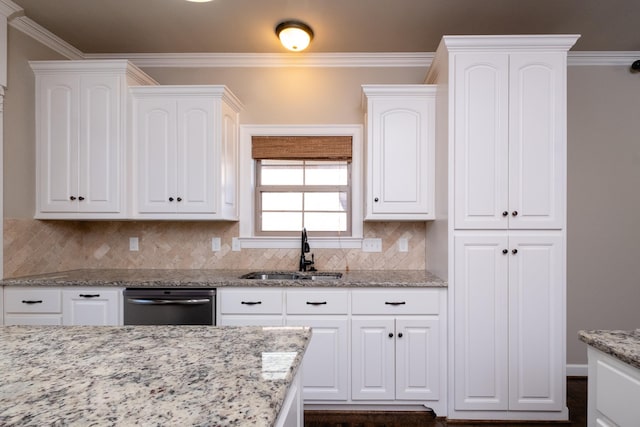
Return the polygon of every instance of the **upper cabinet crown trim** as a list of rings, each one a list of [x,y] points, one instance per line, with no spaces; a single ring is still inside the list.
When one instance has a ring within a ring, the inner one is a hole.
[[[565,51],[569,50],[576,42],[581,35],[510,35],[452,36],[444,36],[440,44],[446,46],[449,51],[453,51],[460,49],[467,51],[476,49],[481,51],[494,50],[509,50],[548,51],[552,50]]]
[[[78,73],[89,74],[94,73],[101,74],[126,72],[129,77],[134,82],[141,85],[158,85],[156,81],[135,65],[126,59],[118,60],[66,60],[28,61],[33,71],[41,74],[48,73],[53,73],[58,74],[67,72],[70,73]]]

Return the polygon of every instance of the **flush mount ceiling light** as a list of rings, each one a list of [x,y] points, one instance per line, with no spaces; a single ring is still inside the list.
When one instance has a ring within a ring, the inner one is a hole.
[[[293,20],[291,21],[285,21],[278,24],[275,30],[276,34],[285,48],[292,51],[302,51],[308,46],[313,37],[313,31],[308,25],[302,22]]]

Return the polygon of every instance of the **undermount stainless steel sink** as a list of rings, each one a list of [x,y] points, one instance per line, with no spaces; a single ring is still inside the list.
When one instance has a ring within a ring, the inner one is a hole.
[[[257,272],[251,272],[240,277],[244,279],[265,280],[333,280],[342,278],[342,273],[328,272],[263,272],[259,271]]]

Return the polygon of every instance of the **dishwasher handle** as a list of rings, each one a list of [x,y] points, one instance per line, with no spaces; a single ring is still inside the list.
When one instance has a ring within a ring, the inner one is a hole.
[[[166,299],[144,298],[128,298],[127,301],[129,303],[139,305],[198,305],[207,304],[211,302],[211,300],[207,298],[201,299]]]

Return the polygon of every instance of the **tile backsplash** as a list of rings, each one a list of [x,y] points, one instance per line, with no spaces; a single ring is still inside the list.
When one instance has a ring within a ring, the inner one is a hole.
[[[292,270],[297,269],[300,249],[243,249],[239,252],[232,252],[231,247],[232,237],[238,236],[238,223],[222,222],[195,222],[143,221],[139,222],[111,221],[47,221],[8,218],[4,220],[4,277],[11,277],[81,268],[118,268],[241,269],[275,269]],[[365,238],[382,238],[382,252],[363,252],[359,249],[320,249],[312,247],[318,269],[344,271],[348,265],[349,270],[388,270],[425,269],[425,222],[368,222],[363,225]],[[139,252],[129,251],[129,237],[139,237]],[[211,237],[221,237],[221,250],[216,252],[211,251]],[[409,252],[398,252],[398,241],[401,237],[408,240]]]

